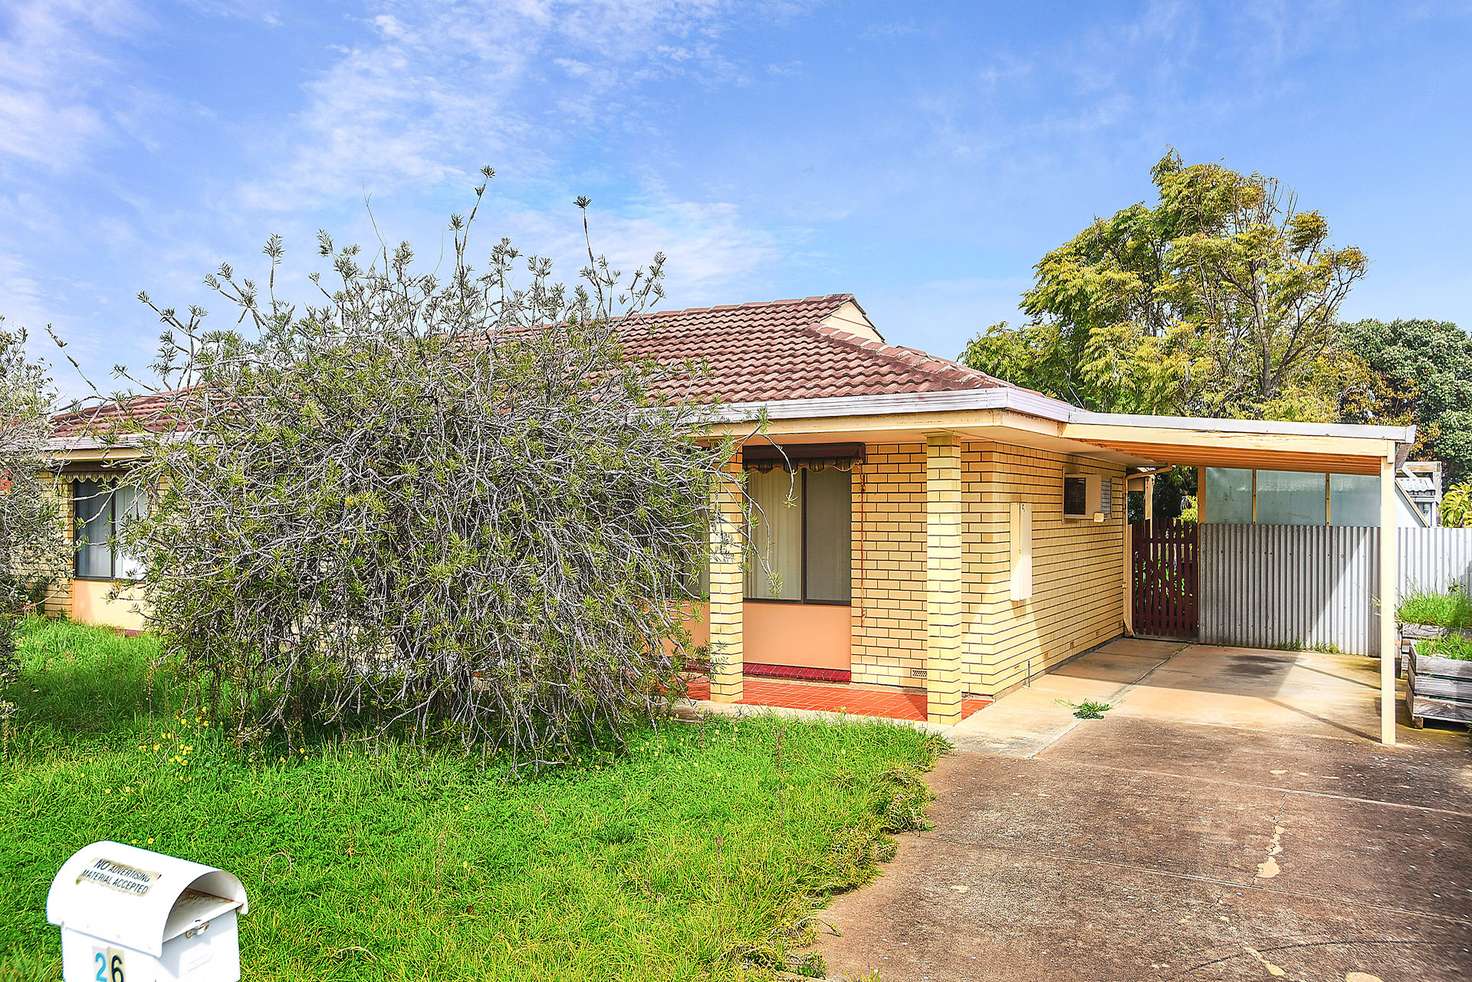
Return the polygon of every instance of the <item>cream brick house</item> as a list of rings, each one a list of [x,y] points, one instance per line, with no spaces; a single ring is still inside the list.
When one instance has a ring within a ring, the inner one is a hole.
[[[694,614],[697,636],[709,642],[711,699],[738,702],[747,678],[771,676],[922,691],[931,722],[956,723],[968,696],[995,698],[1040,672],[1130,630],[1126,491],[1152,468],[1167,463],[1377,475],[1385,509],[1394,509],[1394,472],[1414,432],[1400,428],[1145,417],[1093,413],[924,352],[887,343],[852,295],[840,295],[663,312],[630,320],[624,342],[632,354],[668,363],[699,362],[705,370],[666,381],[669,396],[717,400],[711,435],[738,437],[742,447],[729,466],[762,509],[747,536],[739,492],[727,484],[714,491],[707,604]],[[65,418],[56,447],[62,476],[78,495],[104,468],[126,465],[127,448],[90,439],[91,420]],[[134,627],[139,611],[128,598],[98,600],[93,580],[79,575],[54,592],[52,607],[81,619]],[[1382,596],[1394,596],[1395,556],[1393,548],[1381,554]]]

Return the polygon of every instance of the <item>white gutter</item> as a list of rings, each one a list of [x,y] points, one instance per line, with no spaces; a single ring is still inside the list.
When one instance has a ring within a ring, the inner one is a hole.
[[[46,441],[45,450],[52,452],[62,452],[91,450],[124,449],[141,445],[145,439],[143,434],[129,433],[105,437],[86,436],[78,437],[54,437]]]
[[[1069,422],[1081,424],[1117,425],[1174,429],[1196,432],[1218,432],[1252,434],[1270,434],[1337,437],[1382,440],[1410,443],[1415,442],[1416,426],[1405,427],[1374,425],[1290,422],[1286,421],[1206,418],[1109,413],[1099,413],[1075,408]]]
[[[1025,390],[1003,387],[960,390],[731,403],[717,406],[712,414],[712,422],[751,422],[764,415],[769,419],[792,419],[976,410],[1013,410],[1065,423],[1076,408],[1064,402]]]
[[[964,390],[731,403],[714,408],[710,422],[752,422],[764,415],[768,419],[813,419],[837,417],[977,410],[1009,410],[1064,423],[1163,428],[1194,432],[1217,432],[1231,434],[1268,434],[1335,437],[1387,441],[1408,444],[1415,442],[1416,427],[1202,418],[1094,412],[1030,391],[1007,386]]]

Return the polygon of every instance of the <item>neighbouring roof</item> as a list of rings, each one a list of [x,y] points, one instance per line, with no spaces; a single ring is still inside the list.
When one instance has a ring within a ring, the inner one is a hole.
[[[110,400],[81,409],[63,412],[52,416],[54,436],[58,438],[74,438],[92,435],[136,431],[164,432],[173,427],[173,419],[168,411],[178,393],[168,392],[132,397],[122,401]]]
[[[620,325],[620,336],[628,355],[670,366],[693,365],[692,372],[676,371],[656,381],[658,394],[694,400],[744,403],[842,397],[893,395],[1015,387],[984,373],[913,348],[885,343],[850,293],[805,298],[653,312],[627,317]],[[52,418],[59,438],[76,438],[123,429],[161,431],[171,426],[169,392],[62,413]]]
[[[620,333],[627,353],[668,365],[688,361],[700,367],[694,374],[681,374],[660,383],[665,395],[739,403],[980,389],[1008,386],[1003,380],[917,349],[884,343],[849,293],[805,298],[656,312],[628,318]],[[843,317],[846,310],[862,318],[857,323]]]

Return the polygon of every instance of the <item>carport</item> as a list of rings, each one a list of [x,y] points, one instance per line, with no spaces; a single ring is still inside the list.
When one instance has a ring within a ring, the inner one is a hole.
[[[1063,437],[1095,445],[1157,467],[1180,465],[1378,476],[1380,528],[1393,529],[1396,524],[1396,474],[1415,438],[1415,427],[1397,427],[1164,417],[1121,414],[1077,413],[1062,428]],[[1380,599],[1379,650],[1389,656],[1380,658],[1380,736],[1383,744],[1395,743],[1396,624],[1398,561],[1394,535],[1382,534],[1378,546],[1378,595]],[[1126,543],[1124,589],[1130,590],[1130,547]],[[1143,468],[1132,480],[1148,485],[1151,472]],[[1130,604],[1126,602],[1126,627],[1132,632]],[[1240,616],[1253,617],[1257,612],[1243,608]]]

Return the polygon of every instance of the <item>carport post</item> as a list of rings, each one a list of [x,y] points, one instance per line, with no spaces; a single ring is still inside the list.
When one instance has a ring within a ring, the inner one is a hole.
[[[1382,744],[1389,746],[1396,743],[1396,675],[1398,636],[1396,623],[1398,574],[1398,547],[1395,468],[1395,444],[1392,443],[1387,457],[1380,464],[1379,593],[1380,711]]]

